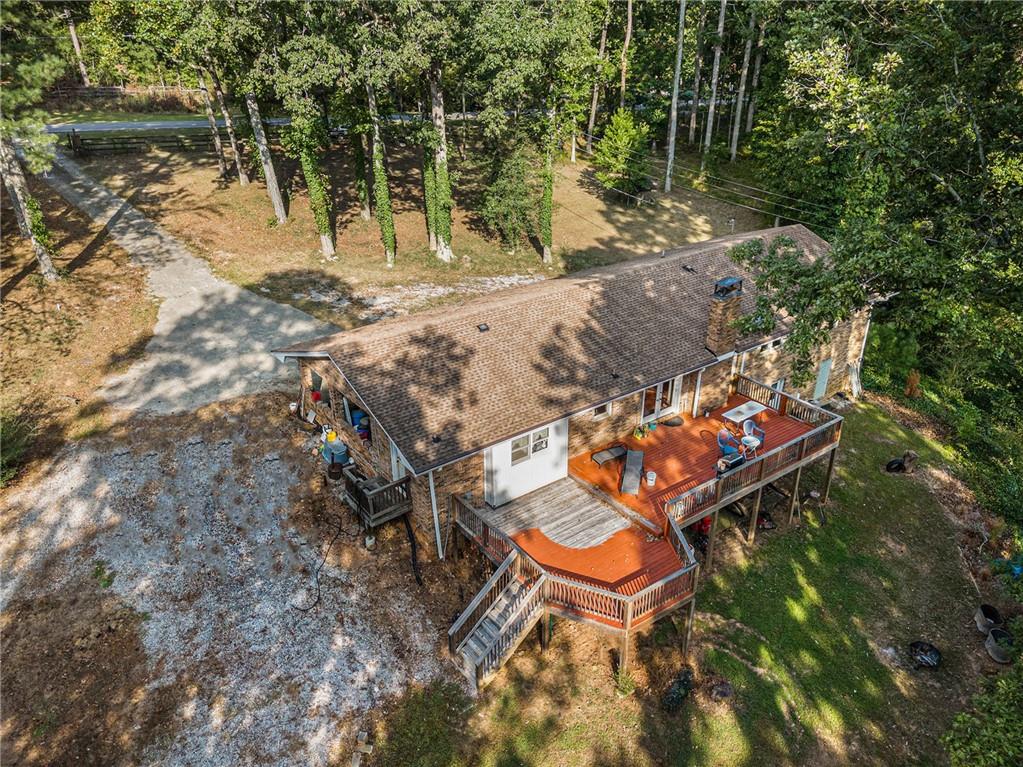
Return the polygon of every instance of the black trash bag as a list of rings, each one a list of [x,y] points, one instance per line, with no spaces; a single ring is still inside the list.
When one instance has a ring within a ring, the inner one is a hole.
[[[941,654],[939,650],[930,643],[923,641],[915,641],[909,645],[910,654],[916,664],[915,668],[937,668],[941,661]]]
[[[692,691],[694,686],[694,674],[691,668],[687,666],[683,668],[679,674],[671,684],[663,696],[661,704],[663,709],[667,712],[672,713],[679,711],[682,707],[686,699]]]

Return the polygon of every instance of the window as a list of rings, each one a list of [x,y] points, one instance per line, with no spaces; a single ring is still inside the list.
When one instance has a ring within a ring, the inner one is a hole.
[[[611,401],[598,406],[593,409],[592,414],[593,420],[601,420],[608,417],[612,414],[613,407]]]
[[[771,349],[775,349],[781,346],[783,342],[783,339],[779,338],[779,339],[774,340],[771,345]]]
[[[530,457],[530,436],[526,435],[512,440],[511,447],[511,459],[512,465],[516,465],[526,460]]]
[[[532,438],[532,453],[534,454],[548,448],[549,428],[544,428],[533,433]]]

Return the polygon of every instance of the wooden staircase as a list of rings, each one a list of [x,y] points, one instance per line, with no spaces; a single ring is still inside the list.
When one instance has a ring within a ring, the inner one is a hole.
[[[547,577],[543,572],[534,573],[522,567],[519,555],[513,551],[501,564],[449,631],[449,649],[456,664],[460,669],[476,686],[477,690],[494,676],[530,631],[544,615]]]

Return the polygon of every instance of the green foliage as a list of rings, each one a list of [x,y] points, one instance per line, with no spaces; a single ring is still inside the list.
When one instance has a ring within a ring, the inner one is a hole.
[[[51,233],[45,222],[42,211],[37,200],[32,196],[26,193],[25,200],[25,204],[28,210],[29,218],[28,224],[31,231],[39,243],[51,256],[53,252],[53,238]]]
[[[375,142],[372,159],[375,213],[381,232],[381,239],[389,259],[393,259],[396,251],[396,235],[394,226],[391,202],[382,150],[382,146]]]
[[[549,158],[543,173],[543,186],[540,199],[540,205],[538,218],[539,228],[539,238],[542,244],[550,248],[552,244],[552,220],[553,198],[553,167]]]
[[[434,186],[434,192],[436,211],[434,225],[437,236],[449,245],[451,244],[451,214],[453,203],[451,183],[447,162],[434,164],[435,181]]]
[[[1023,664],[1017,661],[1009,669],[987,682],[986,689],[974,698],[971,710],[958,714],[950,730],[942,739],[954,767],[1014,767],[1023,761]]]
[[[436,187],[436,167],[434,151],[431,147],[424,145],[422,166],[424,193],[424,200],[428,233],[437,234],[437,221],[438,217]]]
[[[293,118],[292,124],[282,133],[282,142],[286,152],[299,159],[310,200],[310,204],[318,232],[322,234],[332,234],[330,200],[326,185],[326,176],[320,169],[319,150],[328,143],[326,128],[322,119]]]
[[[648,160],[649,128],[645,123],[637,123],[632,113],[619,109],[612,117],[610,124],[595,148],[593,158],[597,179],[605,188],[630,195],[649,188],[650,165]]]
[[[539,192],[537,188],[533,171],[537,159],[535,152],[526,141],[513,141],[508,146],[505,153],[497,158],[492,169],[490,182],[485,192],[480,214],[488,229],[500,236],[504,242],[514,250],[526,236],[536,234],[535,214]]]
[[[18,469],[36,434],[34,422],[25,414],[21,413],[5,412],[0,415],[0,488],[4,487],[16,476]]]
[[[366,206],[369,201],[369,189],[366,181],[367,171],[367,159],[363,144],[363,135],[352,133],[351,140],[353,153],[355,164],[355,180],[356,190],[360,205]]]
[[[64,71],[64,62],[56,50],[55,36],[60,29],[44,4],[25,0],[12,0],[4,3],[0,17],[0,36],[4,42],[0,49],[0,70],[3,74],[0,90],[0,138],[6,142],[17,141],[25,156],[29,170],[37,172],[50,168],[55,137],[44,132],[45,115],[39,108],[44,92]]]
[[[616,693],[621,697],[626,697],[632,694],[636,688],[635,680],[626,668],[619,666],[616,670],[614,675],[615,687]]]

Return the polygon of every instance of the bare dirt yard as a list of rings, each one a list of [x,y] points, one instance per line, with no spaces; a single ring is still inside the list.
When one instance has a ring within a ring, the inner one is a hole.
[[[189,415],[132,419],[64,450],[25,477],[2,498],[2,622],[4,671],[3,764],[22,765],[92,764],[97,765],[322,765],[350,760],[355,731],[366,712],[415,686],[454,676],[453,667],[441,666],[439,648],[458,598],[454,571],[425,562],[423,589],[412,579],[408,543],[400,525],[385,529],[368,551],[353,517],[325,485],[318,459],[309,454],[315,438],[289,415],[284,395],[262,395],[209,406]]]
[[[92,222],[43,183],[33,181],[29,184],[46,216],[53,237],[54,263],[63,276],[55,285],[47,285],[40,276],[30,246],[20,237],[7,196],[3,194],[3,257],[0,266],[0,294],[2,298],[2,342],[0,346],[0,370],[4,384],[0,389],[0,409],[6,414],[20,413],[34,423],[39,436],[32,451],[43,454],[68,438],[77,438],[105,429],[117,415],[95,394],[105,378],[122,372],[143,353],[156,321],[157,304],[147,292],[145,271],[132,265],[127,253],[112,242],[106,230]]]
[[[141,155],[96,156],[82,162],[82,168],[190,245],[195,253],[207,259],[219,276],[344,328],[349,326],[506,287],[706,239],[734,230],[743,231],[768,225],[759,214],[681,189],[669,195],[651,195],[657,202],[639,207],[602,193],[585,163],[563,163],[557,167],[553,229],[557,264],[544,268],[535,247],[524,245],[511,253],[487,233],[476,213],[483,174],[470,153],[464,161],[453,152],[452,169],[456,204],[453,223],[454,264],[442,264],[428,251],[422,197],[420,161],[412,147],[392,146],[390,179],[398,243],[398,268],[386,269],[376,221],[360,219],[349,153],[344,143],[327,154],[322,167],[329,177],[336,220],[338,260],[323,259],[302,179],[295,164],[278,153],[274,157],[290,201],[288,223],[276,227],[264,186],[258,180],[246,188],[219,180],[214,159],[202,155],[153,152]]]

